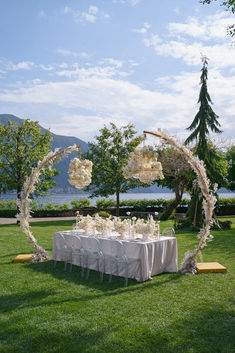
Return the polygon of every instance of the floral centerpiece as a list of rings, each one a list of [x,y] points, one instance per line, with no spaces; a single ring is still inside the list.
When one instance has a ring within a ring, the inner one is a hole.
[[[115,217],[113,222],[114,230],[118,232],[121,236],[124,236],[125,233],[128,233],[129,229],[129,223],[127,219],[126,219],[122,221],[121,220],[119,217]]]
[[[137,219],[137,220],[134,226],[136,232],[143,235],[143,239],[146,240],[148,240],[149,236],[153,235],[157,230],[157,227],[155,221],[154,221],[152,216],[151,215],[146,223],[145,223],[144,219]]]

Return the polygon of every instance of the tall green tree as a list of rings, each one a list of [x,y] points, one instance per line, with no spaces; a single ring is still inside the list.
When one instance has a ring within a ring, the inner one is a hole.
[[[93,162],[92,183],[87,188],[87,190],[92,192],[91,197],[100,196],[106,197],[110,195],[116,194],[117,211],[117,215],[119,215],[120,198],[120,193],[124,193],[131,188],[142,185],[137,180],[129,179],[125,179],[123,175],[123,168],[127,163],[129,155],[142,140],[142,136],[136,136],[136,132],[132,124],[119,128],[114,123],[110,123],[111,127],[105,127],[100,130],[100,135],[95,138],[96,142],[88,144],[88,151],[85,155],[85,157]]]
[[[3,124],[0,124],[0,192],[6,192],[12,190],[16,190],[17,194],[17,198],[21,199],[21,193],[26,177],[30,175],[33,167],[36,167],[37,163],[49,152],[52,140],[50,132],[48,131],[44,134],[41,133],[39,124],[28,119],[22,121],[22,125],[17,125],[16,123],[9,121],[7,125]],[[44,193],[55,184],[53,177],[58,173],[54,168],[46,167],[36,186],[36,194],[40,194]]]
[[[199,110],[190,126],[186,129],[193,131],[186,140],[185,143],[187,145],[193,142],[195,143],[194,153],[204,162],[208,176],[212,183],[212,184],[217,183],[222,186],[226,173],[222,172],[218,165],[221,164],[223,159],[216,149],[211,143],[209,139],[209,135],[210,131],[216,133],[221,133],[220,126],[218,119],[219,118],[212,109],[212,101],[207,88],[208,72],[207,66],[208,64],[208,59],[204,56],[202,59],[202,65],[200,81],[201,87],[199,95],[198,104],[200,103]],[[201,214],[202,212],[202,201],[200,198],[200,193],[199,188],[195,187],[191,201],[191,207],[189,207],[189,216],[191,219],[194,226],[201,226],[202,220]]]
[[[211,106],[212,102],[211,98],[208,92],[207,84],[208,76],[208,71],[207,67],[208,63],[208,59],[204,56],[202,59],[202,65],[200,81],[201,87],[199,95],[198,104],[200,104],[199,110],[190,126],[186,129],[192,131],[193,131],[186,140],[185,143],[187,145],[191,143],[196,141],[196,149],[195,154],[208,165],[210,164],[209,152],[208,141],[209,129],[212,132],[219,133],[223,132],[219,129],[220,125],[218,121],[218,116],[214,112]]]

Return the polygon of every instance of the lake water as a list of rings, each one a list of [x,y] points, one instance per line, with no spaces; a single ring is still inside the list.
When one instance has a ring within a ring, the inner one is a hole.
[[[43,197],[39,197],[36,199],[37,203],[45,203],[52,202],[55,204],[61,204],[68,203],[70,207],[70,202],[77,199],[82,198],[89,198],[90,194],[86,193],[80,194],[72,194],[66,193],[68,194],[52,194],[49,196]],[[120,194],[120,200],[139,199],[157,199],[161,198],[167,200],[175,198],[173,193],[161,193],[126,193]],[[8,201],[17,199],[15,194],[0,194],[0,201],[4,200]],[[228,198],[232,197],[235,198],[235,193],[218,193],[220,198]],[[105,197],[97,197],[89,199],[92,206],[95,206],[97,200]],[[190,199],[189,194],[183,194],[183,198]],[[115,199],[115,195],[108,197],[108,199]]]

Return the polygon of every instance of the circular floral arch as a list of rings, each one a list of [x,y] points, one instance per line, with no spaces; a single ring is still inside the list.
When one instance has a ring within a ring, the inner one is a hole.
[[[195,273],[196,271],[196,258],[200,253],[202,249],[206,246],[207,241],[210,241],[213,237],[210,233],[210,227],[213,222],[212,218],[213,216],[214,206],[216,202],[216,198],[213,191],[209,189],[210,182],[207,176],[203,161],[199,160],[198,157],[194,156],[190,150],[183,145],[180,144],[177,140],[158,128],[158,133],[148,132],[150,131],[144,131],[145,134],[150,134],[166,141],[182,153],[197,175],[197,181],[204,197],[203,202],[203,208],[205,215],[205,225],[198,234],[198,238],[200,239],[199,243],[194,252],[188,251],[186,252],[180,269],[183,274],[188,272]],[[38,182],[40,174],[45,166],[46,165],[57,161],[79,148],[78,146],[74,145],[75,146],[70,146],[60,151],[58,149],[47,154],[42,161],[39,161],[37,167],[33,169],[30,176],[25,181],[21,199],[17,201],[19,212],[17,218],[20,222],[22,230],[26,235],[29,243],[32,243],[34,247],[34,253],[32,257],[32,262],[44,261],[49,259],[49,254],[42,247],[38,245],[37,241],[33,235],[29,225],[30,213],[30,201],[31,203],[30,194],[35,190],[35,184]]]
[[[42,160],[38,162],[37,167],[33,168],[31,173],[29,177],[25,181],[21,197],[21,200],[17,200],[17,204],[19,208],[19,213],[16,218],[20,221],[20,225],[22,230],[26,235],[28,239],[28,242],[33,244],[34,248],[34,253],[31,260],[33,262],[41,262],[49,259],[49,255],[45,249],[38,245],[36,238],[34,237],[29,225],[30,213],[30,204],[31,202],[30,195],[35,189],[35,185],[39,180],[40,173],[42,172],[44,167],[48,164],[56,163],[73,151],[80,150],[80,146],[74,145],[66,148],[60,151],[57,149],[48,153]]]
[[[157,137],[166,141],[184,155],[184,156],[195,172],[197,176],[197,181],[202,193],[204,197],[203,202],[203,208],[205,215],[205,223],[204,227],[200,229],[197,237],[200,239],[199,243],[194,252],[188,251],[185,253],[183,261],[179,270],[183,273],[196,273],[196,258],[200,253],[202,249],[206,246],[207,241],[211,241],[213,237],[210,233],[210,228],[213,222],[213,213],[215,204],[217,200],[214,194],[214,191],[210,190],[210,182],[207,176],[204,164],[198,157],[194,156],[190,150],[186,146],[182,145],[174,138],[169,135],[165,132],[158,128],[158,133],[148,132],[150,131],[144,131],[145,134],[149,134]]]

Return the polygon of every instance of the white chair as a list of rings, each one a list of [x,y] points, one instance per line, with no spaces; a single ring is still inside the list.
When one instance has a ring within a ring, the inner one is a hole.
[[[170,227],[165,227],[167,228],[164,228],[161,235],[164,236],[173,236],[175,235],[175,231],[174,228]]]
[[[104,266],[104,256],[102,251],[101,250],[100,243],[98,239],[94,236],[89,235],[91,236],[87,236],[81,237],[81,241],[83,252],[83,259],[84,257],[83,267],[87,268],[86,280],[87,279],[89,278],[90,269],[98,270],[96,271],[100,272],[100,282],[104,281],[103,280]]]
[[[53,251],[54,255],[54,269],[56,266],[57,261],[63,261],[64,263],[64,270],[66,270],[67,264],[71,259],[71,248],[69,248],[66,244],[66,242],[62,233],[55,233],[54,238],[54,247]]]
[[[81,275],[83,278],[84,272],[84,268],[83,264],[84,260],[84,253],[80,236],[77,234],[73,234],[70,239],[72,256],[70,267],[70,273],[72,270],[72,265],[76,265],[81,267],[82,269]]]
[[[111,250],[113,255],[110,257],[111,261],[111,272],[109,276],[109,282],[113,281],[112,280],[112,275],[115,274],[120,275],[119,267],[122,266],[122,269],[124,265],[124,269],[125,277],[124,275],[125,281],[125,286],[128,286],[128,282],[129,274],[128,272],[129,264],[135,262],[137,266],[140,266],[140,274],[142,278],[141,269],[141,261],[140,259],[130,258],[127,257],[124,245],[121,241],[116,239],[111,242]],[[114,268],[115,265],[115,270]]]

